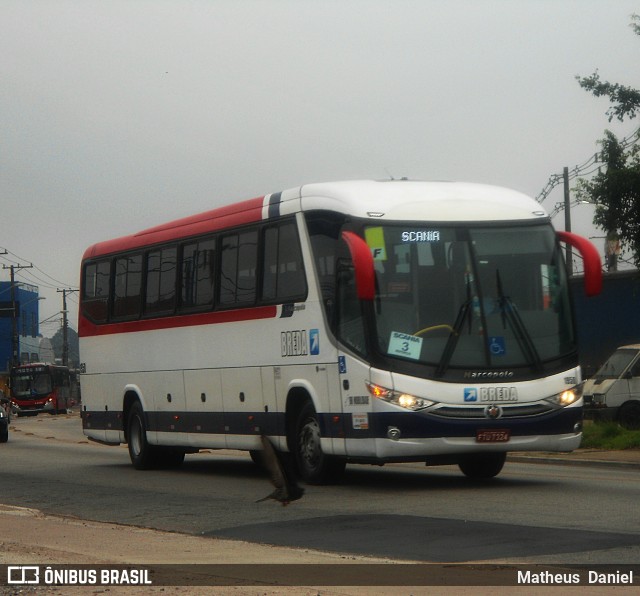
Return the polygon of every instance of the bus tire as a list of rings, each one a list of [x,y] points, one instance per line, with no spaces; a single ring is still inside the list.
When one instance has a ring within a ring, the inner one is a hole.
[[[618,422],[620,426],[628,430],[636,430],[640,429],[640,402],[636,401],[629,401],[622,405],[618,413]]]
[[[253,463],[262,468],[264,467],[263,461],[262,458],[262,451],[258,450],[249,450],[249,454],[251,459]]]
[[[463,474],[469,478],[476,480],[489,479],[498,475],[501,471],[504,465],[506,458],[506,452],[498,452],[494,453],[478,454],[468,456],[459,462],[459,467]]]
[[[321,436],[318,417],[312,402],[307,401],[300,411],[296,422],[294,440],[294,457],[297,473],[302,480],[310,484],[328,484],[336,482],[340,479],[345,469],[346,461],[342,458],[327,455],[322,452],[320,440]]]
[[[175,469],[181,467],[184,461],[186,453],[185,453],[184,449],[167,447],[163,448],[156,448],[157,453],[156,460],[156,466],[168,469]]]
[[[148,443],[146,435],[146,427],[144,411],[139,401],[136,401],[132,406],[129,413],[127,425],[127,436],[128,448],[131,461],[134,467],[139,470],[145,470],[153,468],[158,464],[158,448]]]

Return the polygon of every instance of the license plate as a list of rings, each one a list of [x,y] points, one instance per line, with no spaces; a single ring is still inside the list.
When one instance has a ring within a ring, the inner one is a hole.
[[[510,437],[510,429],[482,429],[476,431],[476,442],[487,443],[505,442],[509,441]]]

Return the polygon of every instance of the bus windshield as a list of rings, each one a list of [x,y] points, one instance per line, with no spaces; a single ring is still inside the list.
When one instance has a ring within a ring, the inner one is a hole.
[[[568,286],[562,261],[556,247],[555,235],[550,225],[454,227],[434,225],[387,225],[366,226],[364,237],[372,252],[376,272],[377,294],[374,306],[376,344],[381,353],[387,356],[436,366],[440,376],[450,367],[508,367],[523,366],[540,371],[544,361],[560,357],[575,349],[575,338],[569,302]]]
[[[12,376],[12,390],[14,397],[23,399],[28,398],[34,398],[42,396],[46,396],[52,392],[53,388],[51,374],[44,366],[40,368],[33,368],[15,371]]]

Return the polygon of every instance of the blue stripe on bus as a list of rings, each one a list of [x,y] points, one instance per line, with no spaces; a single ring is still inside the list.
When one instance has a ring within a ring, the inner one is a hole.
[[[270,195],[269,199],[268,216],[270,218],[275,218],[280,216],[280,207],[282,192],[278,192]]]
[[[353,429],[351,414],[323,413],[318,416],[322,436],[334,438],[386,438],[390,426],[400,429],[402,439],[420,439],[444,437],[474,437],[477,429],[509,429],[512,436],[549,435],[565,434],[574,432],[574,425],[582,420],[582,410],[578,408],[568,408],[549,414],[519,419],[445,420],[422,413],[368,413],[368,428]],[[245,412],[175,412],[145,412],[148,431],[202,434],[256,436],[260,434],[282,436],[286,434],[285,413]],[[83,411],[83,428],[95,430],[123,430],[123,412]]]

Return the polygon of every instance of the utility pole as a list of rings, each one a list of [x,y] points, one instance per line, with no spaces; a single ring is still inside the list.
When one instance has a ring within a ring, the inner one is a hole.
[[[25,269],[32,268],[33,264],[25,265],[12,265],[8,266],[3,264],[3,270],[10,269],[10,282],[12,317],[12,352],[11,365],[15,366],[19,364],[19,345],[18,322],[18,314],[16,306],[16,295],[15,272],[16,269]]]
[[[67,303],[66,298],[69,293],[77,292],[77,289],[70,289],[67,288],[63,289],[57,289],[57,292],[63,294],[63,308],[62,312],[63,316],[63,345],[62,366],[68,366],[69,345],[68,342],[68,316]]]
[[[568,167],[563,167],[564,193],[564,201],[565,223],[565,231],[571,232],[570,198],[569,183],[569,172]],[[568,243],[566,243],[566,262],[568,269],[569,276],[573,276],[573,259],[572,246]]]

